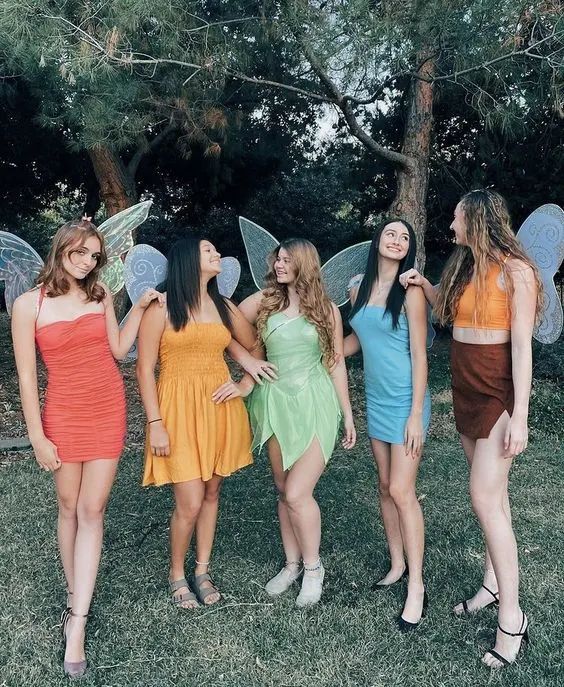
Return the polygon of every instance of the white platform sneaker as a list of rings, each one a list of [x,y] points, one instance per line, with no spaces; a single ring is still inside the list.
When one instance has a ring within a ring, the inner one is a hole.
[[[283,593],[289,589],[291,585],[295,582],[302,572],[301,561],[287,561],[285,565],[272,579],[268,581],[265,587],[266,592],[271,596],[276,596]]]

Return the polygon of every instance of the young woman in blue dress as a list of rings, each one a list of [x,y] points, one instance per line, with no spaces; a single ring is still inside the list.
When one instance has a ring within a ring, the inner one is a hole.
[[[416,251],[416,237],[412,228],[405,220],[387,220],[376,229],[371,245],[365,274],[351,290],[350,324],[354,331],[344,341],[345,357],[363,351],[368,431],[379,476],[380,509],[391,558],[390,570],[372,589],[384,589],[401,579],[406,573],[406,557],[409,580],[404,608],[398,619],[399,628],[404,632],[416,628],[426,609],[427,601],[422,574],[424,547],[424,525],[422,511],[416,495],[416,479],[426,433],[430,418],[430,398],[427,386],[427,358],[426,354],[427,308],[425,297],[421,287],[410,287],[406,292],[399,282],[399,275],[414,265]]]

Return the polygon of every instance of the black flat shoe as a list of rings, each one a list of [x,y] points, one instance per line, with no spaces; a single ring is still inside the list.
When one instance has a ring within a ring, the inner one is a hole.
[[[492,605],[499,606],[499,593],[492,591],[483,584],[480,586],[483,588],[494,598],[488,603],[475,610],[470,610],[466,599],[460,602],[463,608],[463,612],[459,613],[454,612],[454,614],[460,617],[467,615],[472,615]]]
[[[522,621],[520,629],[518,633],[512,633],[505,630],[498,624],[498,629],[505,634],[512,637],[522,637],[521,642],[517,653],[514,659],[511,661],[506,658],[493,649],[489,649],[486,653],[488,653],[502,663],[502,667],[507,667],[516,661],[522,651],[524,651],[530,642],[529,637],[529,623],[526,615],[522,611]]]
[[[404,634],[414,630],[419,626],[422,619],[426,617],[428,606],[428,598],[427,591],[425,591],[424,594],[422,612],[421,616],[421,620],[416,623],[412,623],[406,620],[400,615],[397,620],[398,624],[398,629]]]
[[[394,582],[389,584],[384,584],[374,583],[371,587],[371,591],[382,591],[387,590],[403,580],[408,578],[408,568],[406,567],[400,578]]]

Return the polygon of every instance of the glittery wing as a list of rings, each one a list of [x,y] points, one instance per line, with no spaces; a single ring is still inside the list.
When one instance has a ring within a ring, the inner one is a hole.
[[[525,221],[519,230],[517,236],[526,252],[537,265],[544,289],[544,306],[540,321],[533,334],[539,342],[547,344],[554,343],[561,334],[564,320],[561,302],[554,281],[554,277],[564,258],[564,211],[558,206],[554,204],[545,204],[534,211]]]
[[[258,289],[264,288],[264,281],[268,268],[267,260],[268,256],[280,243],[266,230],[255,223],[243,217],[239,217],[239,224],[247,255],[252,277]]]
[[[239,261],[233,257],[221,258],[221,272],[217,277],[217,283],[219,292],[226,298],[231,298],[240,280],[241,268]]]
[[[165,256],[156,249],[146,244],[138,244],[132,247],[127,254],[124,261],[124,279],[127,292],[132,303],[136,303],[145,291],[150,288],[154,288],[165,280],[167,271],[167,260]]]
[[[426,346],[428,350],[432,347],[434,340],[436,336],[436,332],[433,326],[432,321],[432,310],[431,306],[427,303],[426,305],[427,309],[427,325]],[[351,278],[347,286],[347,290],[349,293],[352,288],[358,288],[363,280],[364,274],[358,274]]]
[[[43,265],[43,261],[36,251],[26,242],[17,236],[8,232],[0,231],[0,280],[5,280],[5,297],[8,313],[11,313],[12,305],[15,299],[23,293],[33,287]]]
[[[145,221],[153,201],[148,200],[137,204],[114,215],[100,225],[99,229],[104,236],[106,250],[108,257],[108,264],[102,269],[100,277],[108,286],[113,294],[117,293],[124,285],[124,268],[121,256],[129,251],[134,246],[132,231]]]
[[[321,271],[329,297],[334,302],[340,307],[346,303],[349,299],[348,285],[352,277],[365,269],[368,257],[371,241],[365,241],[346,248],[338,253],[322,266]]]

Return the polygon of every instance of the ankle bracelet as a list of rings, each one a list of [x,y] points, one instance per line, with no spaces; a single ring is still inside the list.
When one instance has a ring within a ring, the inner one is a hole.
[[[290,561],[286,560],[285,563],[284,567],[296,566],[299,567],[301,566],[301,562],[300,560],[296,561]]]
[[[196,565],[205,566],[209,566],[209,561],[205,562],[200,562],[202,561],[195,560]]]
[[[321,560],[320,558],[313,564],[309,565],[304,563],[304,570],[308,572],[313,572],[319,570],[321,567]]]

